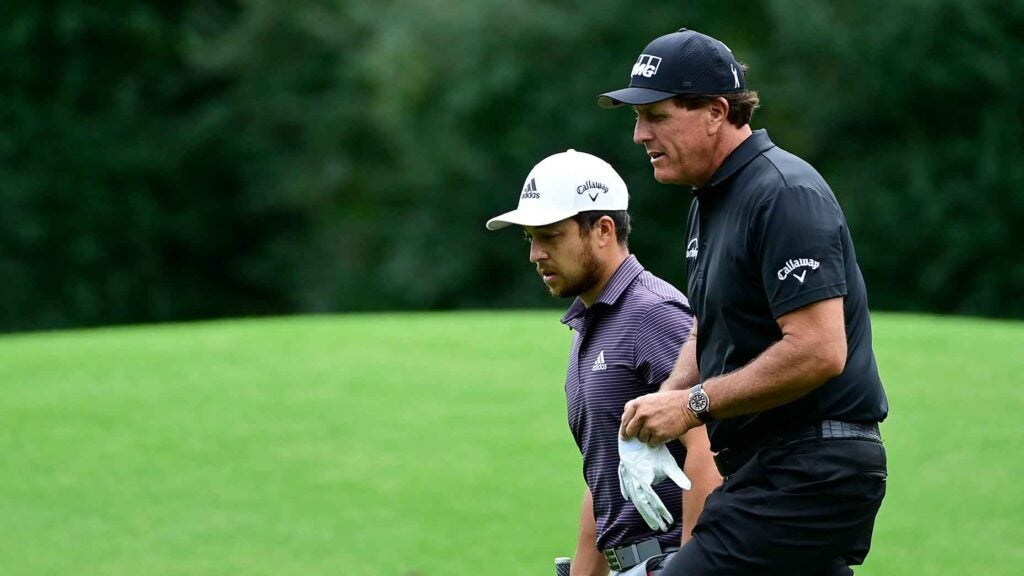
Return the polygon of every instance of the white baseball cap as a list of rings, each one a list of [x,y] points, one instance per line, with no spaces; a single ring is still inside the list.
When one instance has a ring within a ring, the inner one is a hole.
[[[611,165],[595,156],[570,149],[564,152],[547,157],[536,165],[527,177],[520,195],[518,208],[489,220],[485,226],[490,230],[497,230],[510,225],[533,226],[543,226],[555,223],[585,211],[619,211],[628,209],[628,191],[625,183]]]

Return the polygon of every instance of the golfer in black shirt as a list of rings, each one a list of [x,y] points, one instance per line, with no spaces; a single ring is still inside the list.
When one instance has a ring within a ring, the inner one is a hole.
[[[875,517],[885,494],[886,458],[878,427],[889,411],[873,354],[866,291],[844,215],[827,183],[808,163],[774,145],[764,130],[752,131],[749,122],[758,102],[757,93],[747,90],[745,70],[722,41],[685,29],[652,40],[632,67],[630,87],[599,96],[601,107],[631,106],[637,115],[633,141],[644,146],[658,182],[690,186],[693,197],[686,234],[687,292],[697,324],[661,391],[626,403],[621,433],[656,445],[705,424],[724,484],[710,495],[690,539],[666,568],[665,575],[853,574],[849,566],[862,563],[868,551]]]

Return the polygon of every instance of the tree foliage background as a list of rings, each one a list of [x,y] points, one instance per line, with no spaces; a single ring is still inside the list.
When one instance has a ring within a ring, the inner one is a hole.
[[[808,159],[824,174],[844,205],[874,308],[1024,318],[1024,259],[1017,253],[1024,237],[1024,102],[1015,86],[1024,73],[1024,2],[922,0],[693,2],[378,0],[144,2],[51,0],[0,8],[0,208],[0,330],[17,330],[246,315],[342,311],[550,305],[515,232],[487,233],[485,220],[514,206],[525,175],[544,156],[570,148],[595,153],[615,165],[630,185],[635,228],[631,248],[652,271],[682,286],[686,189],[656,184],[641,149],[631,142],[632,113],[597,109],[595,95],[626,85],[633,60],[651,38],[685,26],[723,39],[750,68],[749,83],[763,98],[753,126],[767,129],[776,143]]]

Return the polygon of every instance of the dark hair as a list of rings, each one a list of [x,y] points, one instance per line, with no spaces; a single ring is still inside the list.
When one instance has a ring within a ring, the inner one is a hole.
[[[734,126],[741,127],[750,123],[754,112],[759,106],[759,98],[756,91],[747,90],[742,92],[721,94],[679,95],[672,98],[676,106],[690,110],[702,108],[721,97],[728,102],[729,108],[727,119]],[[745,77],[748,70],[747,64],[741,64]]]
[[[628,237],[631,230],[631,218],[629,214],[626,210],[613,211],[586,211],[580,212],[571,218],[579,225],[581,235],[588,234],[593,226],[604,216],[611,218],[615,226],[617,241],[618,244],[624,247],[628,247]]]

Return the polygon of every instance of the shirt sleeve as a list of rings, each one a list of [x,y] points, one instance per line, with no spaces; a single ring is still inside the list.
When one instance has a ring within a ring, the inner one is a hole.
[[[838,205],[830,192],[804,187],[782,188],[758,207],[752,226],[751,233],[769,306],[775,318],[812,303],[846,294],[845,267],[842,244],[842,236],[845,223]]]
[[[659,302],[651,307],[641,322],[637,333],[635,347],[637,373],[655,391],[670,374],[674,366],[683,343],[689,338],[693,325],[693,316],[691,310],[684,302],[667,300]]]

